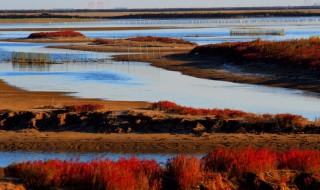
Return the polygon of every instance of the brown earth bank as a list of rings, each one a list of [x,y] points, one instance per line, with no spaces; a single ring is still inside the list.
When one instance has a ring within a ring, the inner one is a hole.
[[[97,111],[72,111],[65,109],[59,109],[52,111],[21,111],[15,112],[8,110],[0,111],[0,130],[15,131],[27,129],[35,129],[39,131],[73,131],[99,133],[166,133],[179,134],[188,134],[192,133],[199,136],[205,136],[209,133],[251,133],[256,134],[267,133],[280,134],[285,133],[308,134],[320,134],[320,126],[315,122],[311,122],[305,121],[301,122],[288,119],[266,119],[255,117],[227,117],[211,115],[203,116],[181,115],[177,114],[163,113],[159,111],[150,110],[146,109],[141,111],[137,110]]]
[[[193,134],[170,134],[166,133],[156,134],[141,134],[137,133],[121,134],[100,134],[80,132],[39,132],[35,130],[20,130],[19,132],[9,131],[0,131],[0,151],[14,151],[18,150],[27,151],[45,151],[52,152],[56,151],[73,152],[104,152],[127,153],[201,153],[205,154],[216,148],[231,148],[252,147],[256,148],[267,147],[277,150],[300,149],[313,149],[320,150],[320,139],[318,134],[285,134],[281,135],[277,134],[226,134],[222,133],[210,134],[200,137]]]
[[[225,119],[212,117],[167,114],[156,111],[147,110],[143,111],[131,111],[83,112],[79,113],[62,110],[36,112],[24,111],[14,112],[6,110],[0,112],[0,150],[43,150],[58,151],[63,150],[86,151],[100,151],[167,152],[205,152],[217,147],[226,147],[251,146],[256,147],[269,146],[276,149],[304,148],[314,148],[319,149],[320,141],[320,127],[311,123],[303,126],[298,125],[284,126],[276,122],[262,121],[253,122],[240,119]]]
[[[126,40],[111,40],[111,43],[107,44],[98,44],[92,43],[85,45],[78,45],[76,44],[64,46],[51,46],[54,48],[103,52],[122,52],[137,53],[139,54],[122,55],[118,55],[113,59],[120,61],[130,61],[147,62],[154,66],[166,69],[180,72],[183,74],[200,78],[215,80],[229,81],[231,82],[253,84],[304,90],[311,92],[320,92],[320,81],[318,72],[310,70],[302,70],[298,68],[293,68],[289,66],[283,66],[279,67],[271,64],[259,64],[251,62],[245,62],[241,64],[236,64],[225,57],[216,55],[216,56],[209,55],[211,56],[198,55],[189,53],[195,46],[182,44],[168,44],[156,42],[134,42]]]

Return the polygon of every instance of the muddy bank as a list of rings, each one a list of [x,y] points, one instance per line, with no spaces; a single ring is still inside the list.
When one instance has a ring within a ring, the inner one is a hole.
[[[263,123],[259,122],[254,123],[246,121],[233,119],[227,120],[211,117],[206,117],[162,114],[156,111],[142,112],[124,111],[90,112],[77,113],[75,112],[66,112],[62,110],[42,112],[34,112],[26,111],[14,112],[5,110],[0,112],[0,150],[47,150],[54,151],[58,150],[81,151],[100,151],[167,152],[178,152],[182,151],[193,152],[204,152],[216,147],[224,147],[251,146],[260,147],[265,145],[278,149],[284,149],[292,147],[311,148],[319,148],[320,140],[319,136],[320,132],[320,127],[312,125],[287,127],[274,123],[267,122]]]
[[[4,110],[0,112],[0,129],[10,131],[16,131],[26,129],[34,129],[40,131],[51,131],[55,132],[66,131],[89,132],[96,133],[160,133],[183,134],[188,134],[192,133],[199,136],[204,136],[208,133],[251,133],[255,134],[266,133],[280,134],[285,133],[308,134],[320,134],[320,127],[312,122],[304,124],[289,122],[281,122],[277,120],[265,120],[238,118],[223,118],[216,116],[192,116],[184,115],[162,114],[157,111],[129,111],[124,110],[120,111],[96,111],[72,112],[65,110],[60,110],[41,112],[22,111],[14,112],[8,110]]]

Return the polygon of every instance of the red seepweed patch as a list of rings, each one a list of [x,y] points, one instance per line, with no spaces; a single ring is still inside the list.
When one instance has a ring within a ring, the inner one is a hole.
[[[237,61],[258,61],[259,63],[263,60],[263,64],[274,63],[281,65],[288,65],[293,67],[297,67],[313,69],[318,70],[320,69],[320,37],[312,37],[308,39],[293,40],[289,41],[275,42],[258,40],[251,42],[230,42],[224,43],[199,46],[193,49],[190,53],[194,54],[221,55],[225,56]]]
[[[100,104],[82,104],[84,105],[79,105],[65,106],[65,109],[69,111],[78,112],[82,112],[95,111],[100,110],[104,108],[104,106]]]
[[[266,148],[256,149],[248,147],[239,149],[217,149],[206,155],[201,160],[195,157],[188,157],[184,155],[179,155],[169,160],[166,164],[166,168],[161,168],[159,164],[154,160],[140,160],[136,158],[126,159],[120,159],[119,161],[103,160],[95,160],[87,162],[53,160],[18,163],[8,166],[5,170],[6,175],[23,179],[25,185],[29,188],[37,189],[48,188],[71,187],[77,189],[145,189],[167,189],[163,186],[165,181],[170,189],[188,189],[197,188],[204,182],[209,185],[226,189],[230,189],[229,185],[225,183],[228,178],[233,179],[244,179],[248,171],[257,174],[261,174],[284,169],[303,173],[307,173],[318,179],[320,178],[320,151],[314,150],[290,150],[282,152],[277,151]]]
[[[61,38],[72,37],[84,37],[84,35],[79,32],[71,31],[60,31],[56,32],[44,32],[32,33],[27,37],[31,39],[44,38],[56,38],[63,37]]]

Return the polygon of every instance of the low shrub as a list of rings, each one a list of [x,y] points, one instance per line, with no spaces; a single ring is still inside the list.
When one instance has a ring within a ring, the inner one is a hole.
[[[45,32],[31,33],[28,37],[29,39],[46,38],[56,38],[63,37],[61,38],[72,37],[84,37],[84,35],[79,32],[71,31],[60,31],[56,32]]]
[[[104,106],[100,104],[85,104],[81,105],[76,105],[68,106],[64,106],[67,111],[78,112],[82,112],[95,111],[100,110],[104,108]]]

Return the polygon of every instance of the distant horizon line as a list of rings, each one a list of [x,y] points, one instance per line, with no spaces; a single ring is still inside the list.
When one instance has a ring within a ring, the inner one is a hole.
[[[296,8],[301,9],[318,9],[320,8],[320,4],[317,4],[313,5],[308,5],[294,6],[290,5],[286,6],[244,6],[236,7],[232,6],[218,7],[191,7],[185,8],[187,7],[182,8],[182,7],[159,8],[133,8],[123,7],[105,8],[97,9],[99,8],[94,8],[90,9],[86,8],[53,8],[33,9],[18,9],[12,8],[0,9],[2,11],[8,10],[9,11],[31,11],[52,10],[96,10],[100,11],[107,10],[216,10],[220,9],[237,10],[253,9],[274,8],[278,8],[285,9],[289,8],[292,9]]]

